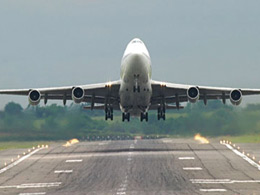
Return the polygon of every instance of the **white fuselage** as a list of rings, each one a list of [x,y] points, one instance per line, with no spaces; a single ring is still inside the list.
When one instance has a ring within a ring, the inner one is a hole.
[[[139,116],[141,112],[147,112],[150,105],[150,101],[152,93],[151,80],[151,60],[147,49],[143,42],[139,39],[133,39],[127,46],[122,59],[121,66],[121,84],[119,93],[120,99],[120,107],[122,112],[129,113],[133,116]]]

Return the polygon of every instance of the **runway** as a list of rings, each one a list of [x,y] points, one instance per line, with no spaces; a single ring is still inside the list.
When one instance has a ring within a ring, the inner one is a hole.
[[[69,147],[63,147],[61,143],[53,144],[47,148],[41,149],[14,166],[0,174],[0,195],[12,194],[21,195],[31,195],[52,194],[59,195],[70,194],[109,195],[152,195],[185,194],[259,194],[260,188],[260,171],[245,160],[236,154],[230,149],[216,141],[208,144],[201,144],[191,139],[160,139],[156,140],[135,140],[113,141],[83,142],[78,143]],[[20,150],[9,150],[0,152],[1,159],[17,155]],[[245,145],[243,146],[258,154],[256,145]],[[1,165],[0,170],[4,167]]]

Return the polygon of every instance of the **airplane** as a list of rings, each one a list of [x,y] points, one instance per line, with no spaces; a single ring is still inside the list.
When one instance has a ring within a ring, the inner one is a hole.
[[[64,105],[66,105],[67,100],[73,100],[76,104],[83,102],[89,103],[89,106],[85,106],[85,109],[101,109],[105,111],[105,120],[113,120],[113,110],[122,110],[122,121],[130,121],[130,116],[135,116],[140,117],[140,121],[148,121],[148,110],[157,110],[157,116],[158,120],[165,120],[165,114],[167,109],[182,109],[181,102],[189,102],[194,103],[199,100],[203,100],[206,106],[208,100],[219,99],[225,104],[228,98],[233,105],[239,105],[242,100],[242,96],[247,95],[253,95],[260,94],[260,89],[247,89],[233,88],[215,87],[179,84],[152,80],[151,58],[147,49],[143,41],[138,38],[135,38],[129,42],[124,52],[121,63],[120,80],[103,83],[73,86],[46,88],[26,89],[16,89],[0,90],[0,94],[19,95],[23,95],[28,96],[29,103],[32,105],[38,105],[43,98],[44,104],[46,104],[48,100],[62,100]]]

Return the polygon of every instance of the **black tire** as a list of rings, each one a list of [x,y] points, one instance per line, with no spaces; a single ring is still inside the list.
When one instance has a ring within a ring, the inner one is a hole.
[[[122,113],[122,120],[124,123],[125,119],[125,113]]]

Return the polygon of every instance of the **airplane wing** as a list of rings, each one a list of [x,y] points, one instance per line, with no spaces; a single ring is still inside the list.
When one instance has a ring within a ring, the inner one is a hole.
[[[41,99],[44,99],[44,103],[47,103],[47,100],[62,100],[65,105],[67,100],[73,100],[78,103],[81,102],[88,102],[92,104],[92,110],[95,103],[104,104],[114,104],[117,109],[119,102],[119,90],[121,82],[119,79],[118,81],[114,81],[106,83],[91,84],[87,85],[73,86],[60,87],[46,88],[22,89],[0,90],[0,94],[15,95],[21,95],[28,96],[30,103],[37,105]]]
[[[260,89],[243,89],[229,88],[219,87],[199,86],[187,85],[171,83],[156,81],[152,81],[152,87],[153,93],[151,101],[152,105],[164,104],[168,104],[175,103],[178,109],[179,103],[184,102],[191,101],[189,102],[194,102],[198,100],[203,100],[206,105],[207,100],[216,99],[221,99],[225,104],[226,99],[230,99],[231,103],[235,105],[241,104],[242,96],[247,95],[256,95],[260,94]]]

